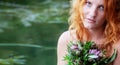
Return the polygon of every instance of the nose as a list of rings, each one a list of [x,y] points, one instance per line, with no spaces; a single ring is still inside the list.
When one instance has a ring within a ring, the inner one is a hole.
[[[89,13],[89,14],[91,18],[95,18],[97,14],[97,8],[96,7],[92,7]]]

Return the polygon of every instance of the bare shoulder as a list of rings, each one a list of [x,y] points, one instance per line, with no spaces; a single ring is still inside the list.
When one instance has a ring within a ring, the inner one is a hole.
[[[57,65],[65,65],[65,61],[63,61],[63,57],[68,53],[66,52],[67,50],[67,44],[74,39],[72,38],[70,31],[65,31],[65,32],[63,32],[60,36],[58,40],[58,44],[57,44]],[[73,34],[73,33],[72,34]],[[74,35],[73,36],[74,36]]]
[[[60,50],[58,49],[62,50],[60,49],[65,49],[68,43],[72,40],[71,35],[69,31],[66,31],[62,33],[59,38],[58,41],[57,49]]]
[[[70,40],[70,32],[68,31],[64,31],[66,32],[63,32],[60,36],[58,40],[58,42],[67,42],[67,40]]]
[[[114,43],[114,48],[118,50],[119,52],[120,50],[120,40],[118,40],[118,41],[115,45]]]
[[[61,42],[67,43],[73,39],[72,35],[74,35],[70,33],[72,32],[68,31],[64,31],[66,32],[63,32],[60,36],[58,40],[58,43]]]
[[[76,40],[77,40],[76,34],[75,31],[71,30],[67,31],[66,31],[61,34],[58,40],[58,45],[61,44],[65,45],[71,41]]]
[[[114,47],[117,51],[117,56],[115,60],[113,65],[120,65],[120,39],[114,46]]]

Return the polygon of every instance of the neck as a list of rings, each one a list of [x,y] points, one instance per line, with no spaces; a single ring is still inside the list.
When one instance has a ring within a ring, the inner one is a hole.
[[[93,29],[89,30],[89,33],[91,40],[97,43],[100,43],[101,41],[104,37],[104,28],[99,28],[101,29]]]

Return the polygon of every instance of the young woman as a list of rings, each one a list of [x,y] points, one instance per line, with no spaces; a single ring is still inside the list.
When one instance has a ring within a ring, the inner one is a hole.
[[[75,40],[79,40],[83,42],[86,41],[94,41],[97,45],[99,48],[103,49],[103,48],[107,50],[107,55],[110,56],[113,52],[114,47],[117,51],[117,56],[115,60],[110,64],[113,65],[120,65],[120,19],[120,0],[72,0],[71,2],[71,6],[69,22],[70,25],[69,30],[64,32],[60,37],[58,41],[57,53],[58,59],[57,65],[66,65],[66,63],[67,62],[63,61],[63,57],[67,54],[67,44],[71,41]]]

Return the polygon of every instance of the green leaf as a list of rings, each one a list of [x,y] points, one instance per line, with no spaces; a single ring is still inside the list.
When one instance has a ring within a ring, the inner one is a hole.
[[[90,55],[87,57],[92,58],[98,58],[98,56],[96,55]]]
[[[115,57],[116,59],[117,52],[114,48],[114,52],[110,58],[106,59],[105,63],[112,63],[110,62],[114,61]]]
[[[115,57],[116,59],[117,52],[114,48],[114,53],[113,54],[109,59],[108,63],[112,63],[110,62],[114,61]]]
[[[78,46],[79,50],[82,50],[82,43],[78,41]]]
[[[92,64],[95,65],[97,65],[97,63]]]
[[[89,50],[91,46],[92,46],[94,42],[90,41],[86,42],[85,42],[83,47],[84,47],[85,50]]]

